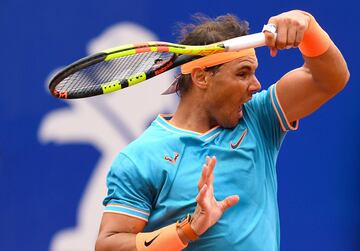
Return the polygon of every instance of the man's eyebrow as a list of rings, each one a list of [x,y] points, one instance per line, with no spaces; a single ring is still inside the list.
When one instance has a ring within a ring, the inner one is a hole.
[[[250,71],[258,69],[257,68],[257,64],[256,66],[248,64],[242,64],[244,65],[240,65],[240,66],[236,68],[239,70],[248,70]]]
[[[238,69],[241,70],[245,70],[243,69],[251,71],[252,69],[252,67],[248,65],[242,65],[244,66],[239,66]]]

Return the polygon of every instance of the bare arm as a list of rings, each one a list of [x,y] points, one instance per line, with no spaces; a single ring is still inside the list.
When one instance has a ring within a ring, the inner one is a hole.
[[[235,195],[230,196],[221,201],[217,201],[214,197],[214,192],[213,183],[214,177],[213,173],[216,163],[216,158],[207,157],[205,165],[204,163],[202,174],[199,180],[198,187],[199,192],[196,199],[197,203],[197,206],[193,215],[193,220],[191,223],[191,227],[196,234],[200,236],[209,228],[217,222],[226,209],[234,205],[239,201],[239,197]],[[145,221],[129,216],[113,213],[104,213],[101,223],[98,237],[95,249],[97,251],[137,251],[136,246],[136,234],[143,231],[146,224]],[[186,245],[189,241],[181,228],[177,228],[177,233],[181,241]]]
[[[136,251],[135,238],[136,234],[140,232],[144,229],[146,222],[142,220],[132,217],[124,215],[113,213],[104,213],[102,219],[99,232],[98,238],[96,242],[95,251],[102,251]]]
[[[96,244],[95,251],[136,251],[136,243],[135,241],[137,233],[142,232],[147,222],[133,217],[114,213],[104,213],[102,219],[99,232],[98,238]],[[181,240],[185,243],[189,241],[181,230],[182,229],[178,229],[178,233]]]
[[[315,57],[304,57],[304,65],[284,75],[279,81],[277,85],[277,94],[280,102],[289,122],[305,117],[315,111],[322,105],[344,88],[349,78],[349,72],[345,61],[341,53],[332,41],[328,50],[322,55]],[[297,47],[302,40],[304,33],[308,27],[310,20],[309,16],[300,11],[290,11],[271,18],[270,17],[269,22],[278,26],[278,35],[276,39],[269,33],[267,33],[267,43],[270,47],[272,56],[276,55],[277,49],[283,49],[291,47]]]

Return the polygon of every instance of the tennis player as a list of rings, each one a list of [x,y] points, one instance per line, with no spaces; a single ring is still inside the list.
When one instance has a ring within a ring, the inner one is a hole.
[[[178,92],[180,99],[176,112],[170,115],[159,115],[142,135],[123,150],[116,158],[107,177],[108,194],[104,201],[105,208],[96,247],[96,251],[163,251],[196,250],[217,251],[221,250],[262,251],[280,250],[279,214],[277,200],[277,185],[275,164],[280,147],[287,131],[298,129],[298,120],[312,113],[344,88],[350,76],[345,60],[328,35],[311,14],[296,9],[270,18],[264,30],[271,55],[276,56],[278,50],[293,48],[303,55],[304,65],[289,72],[267,90],[260,91],[261,86],[255,75],[258,64],[255,49],[220,53],[204,57],[181,66],[181,75],[166,93]],[[201,23],[190,27],[181,43],[191,45],[204,45],[248,34],[248,23],[226,14],[214,20],[203,18]]]

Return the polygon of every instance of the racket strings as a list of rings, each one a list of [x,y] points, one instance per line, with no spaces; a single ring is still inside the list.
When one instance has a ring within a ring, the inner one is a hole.
[[[60,92],[66,92],[74,94],[77,93],[93,93],[101,89],[101,85],[110,83],[114,81],[118,81],[121,83],[130,77],[148,71],[156,65],[159,64],[163,64],[172,58],[173,54],[168,52],[153,52],[147,53],[136,54],[115,59],[108,61],[104,61],[80,70],[72,74],[64,79],[56,86],[56,90]]]

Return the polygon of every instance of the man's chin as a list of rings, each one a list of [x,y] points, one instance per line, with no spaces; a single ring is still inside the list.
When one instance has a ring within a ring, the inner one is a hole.
[[[236,113],[232,113],[231,115],[233,116],[225,116],[227,117],[223,120],[222,121],[218,120],[218,125],[219,125],[224,128],[228,129],[232,129],[236,127],[243,117],[243,110],[241,109]]]
[[[242,118],[242,116],[238,118],[237,119],[232,121],[227,121],[226,123],[222,123],[224,124],[220,126],[227,129],[232,129],[236,127]]]

